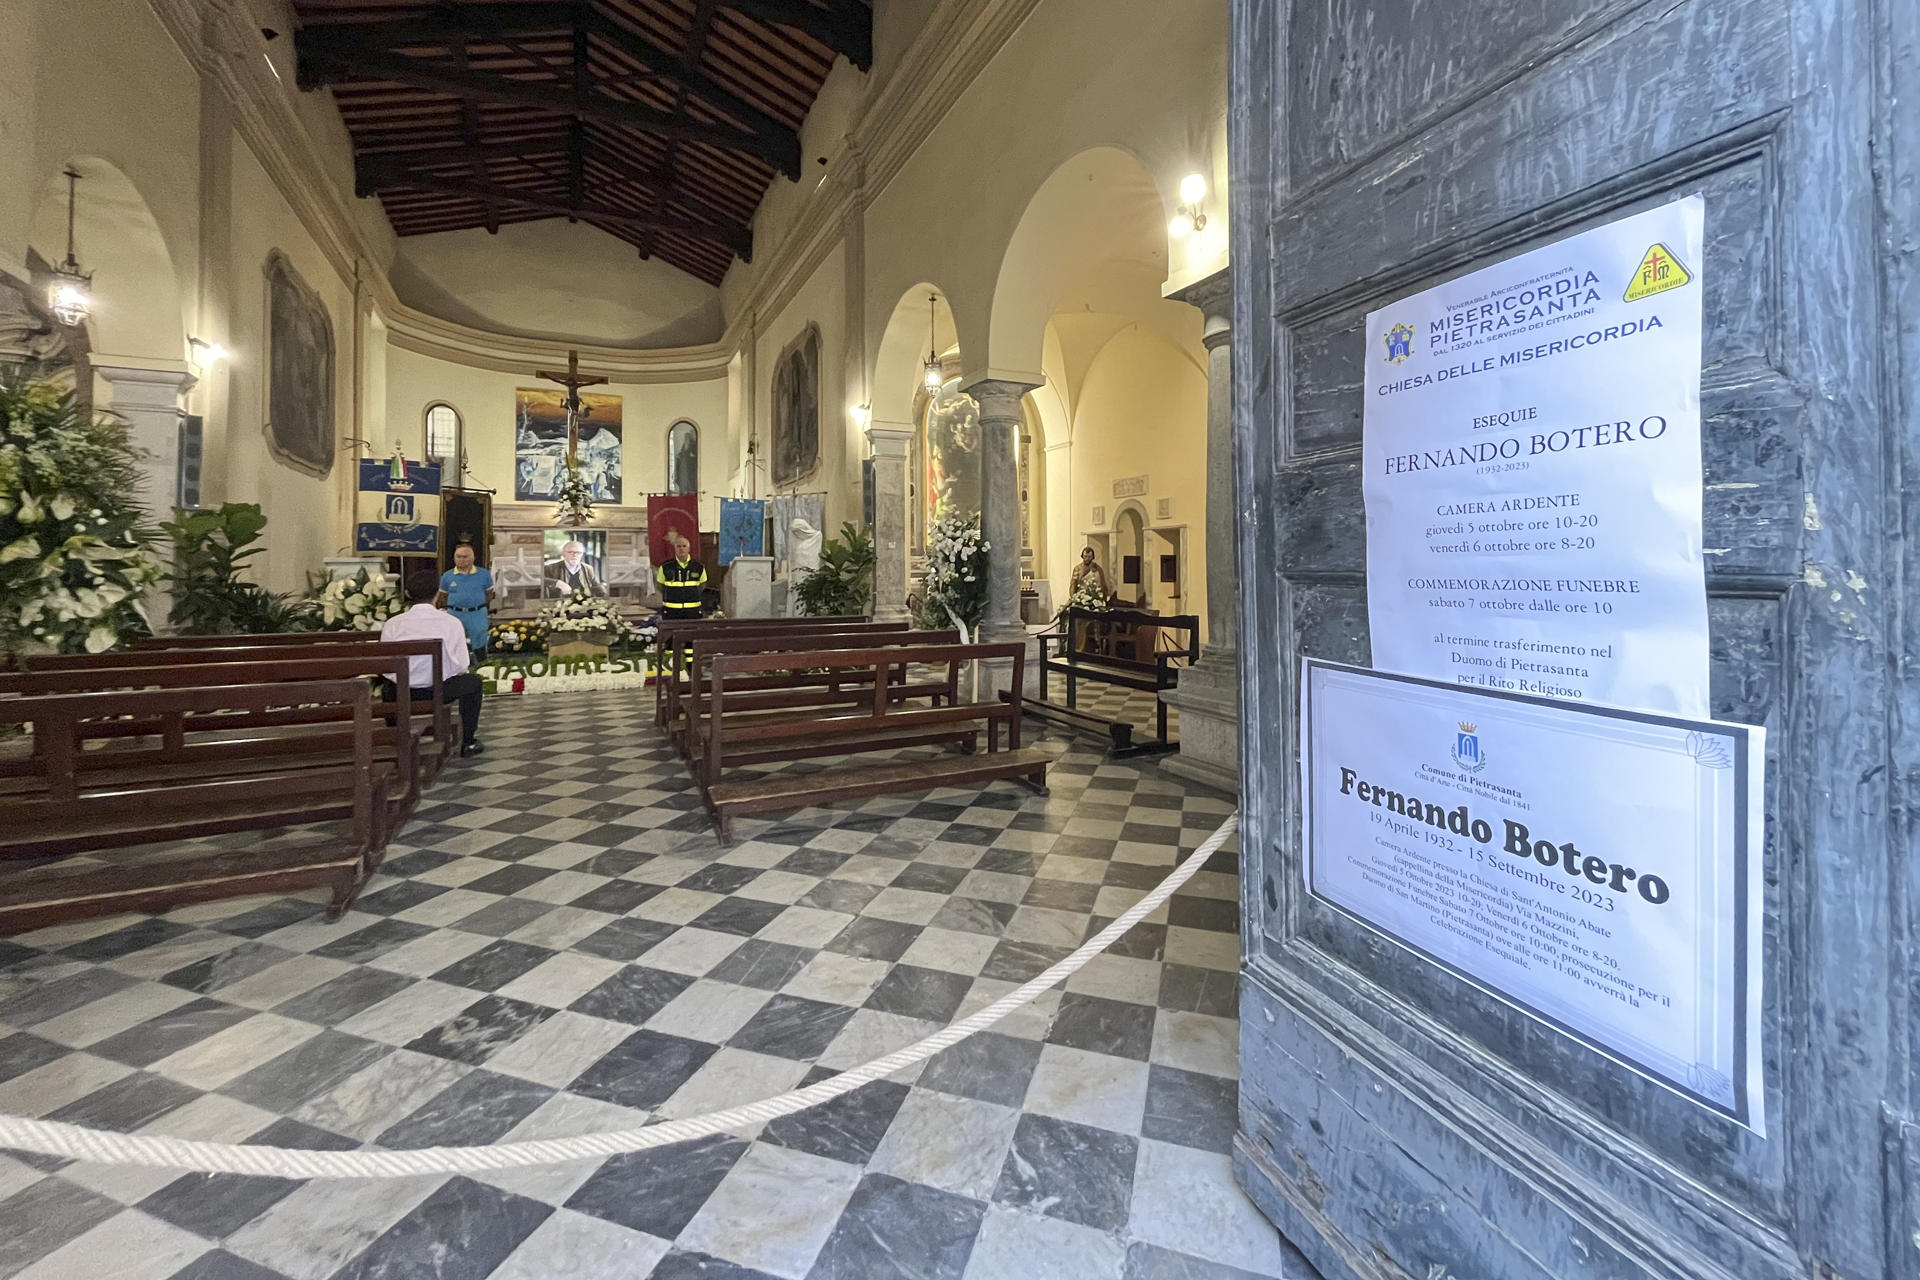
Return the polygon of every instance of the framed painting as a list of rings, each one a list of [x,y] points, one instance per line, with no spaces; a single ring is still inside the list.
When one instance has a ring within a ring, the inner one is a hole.
[[[516,501],[556,501],[566,468],[567,436],[565,393],[559,388],[518,388],[515,392],[515,450],[514,495]],[[577,427],[579,467],[595,502],[621,504],[623,449],[622,396],[582,393],[583,416]]]
[[[270,452],[277,460],[298,470],[320,477],[330,474],[336,451],[334,423],[334,336],[331,321],[321,296],[303,281],[286,256],[276,249],[265,261],[267,354],[267,421],[265,430]]]
[[[804,333],[784,351],[775,368],[772,395],[772,476],[775,486],[793,485],[812,473],[818,465],[820,449],[820,371],[821,341],[818,327],[810,324]]]

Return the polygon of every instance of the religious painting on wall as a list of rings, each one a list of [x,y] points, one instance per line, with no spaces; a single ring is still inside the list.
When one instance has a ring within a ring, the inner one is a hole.
[[[322,297],[302,280],[285,255],[275,250],[265,262],[267,323],[267,438],[271,454],[280,461],[309,474],[326,477],[331,471],[336,451],[334,424],[334,334]]]
[[[514,491],[516,501],[556,501],[565,476],[568,435],[564,390],[520,387],[515,392],[515,458]],[[577,455],[582,476],[595,502],[621,504],[623,444],[622,396],[582,393],[583,414],[577,425]]]
[[[674,423],[667,434],[667,492],[672,495],[694,495],[698,494],[698,429],[691,421],[682,420]]]
[[[809,475],[818,465],[820,448],[820,333],[813,326],[783,354],[774,372],[772,403],[772,478],[776,486],[794,484]]]
[[[980,432],[978,403],[959,389],[957,380],[951,380],[927,401],[924,418],[925,468],[923,491],[928,528],[948,516],[967,519],[980,514]]]

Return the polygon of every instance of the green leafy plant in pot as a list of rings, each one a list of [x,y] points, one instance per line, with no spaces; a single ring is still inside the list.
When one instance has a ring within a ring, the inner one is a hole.
[[[870,531],[843,522],[840,538],[826,541],[821,550],[818,568],[800,577],[794,587],[795,597],[801,612],[811,617],[866,614],[872,596],[875,561],[875,549]]]
[[[260,539],[268,520],[258,504],[229,502],[216,509],[180,511],[161,527],[173,543],[175,563],[168,579],[175,593],[169,621],[182,634],[262,634],[313,629],[316,620],[314,603],[289,594],[273,592],[240,576],[246,562],[263,548],[252,545]]]

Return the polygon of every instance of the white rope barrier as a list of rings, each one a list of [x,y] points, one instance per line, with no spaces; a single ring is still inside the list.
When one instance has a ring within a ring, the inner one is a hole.
[[[1088,942],[1032,980],[975,1013],[914,1044],[801,1089],[723,1111],[631,1129],[561,1138],[476,1146],[386,1150],[328,1151],[206,1141],[159,1135],[110,1132],[67,1123],[0,1114],[0,1148],[111,1165],[129,1165],[289,1178],[379,1178],[466,1173],[594,1159],[657,1148],[763,1123],[830,1101],[928,1058],[1003,1019],[1075,973],[1167,901],[1222,847],[1239,826],[1236,811],[1160,884]]]

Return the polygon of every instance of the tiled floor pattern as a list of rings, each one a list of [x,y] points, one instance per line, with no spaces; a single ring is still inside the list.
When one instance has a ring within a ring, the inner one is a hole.
[[[1105,763],[1088,740],[1042,735],[1057,757],[1048,798],[999,784],[741,821],[731,849],[716,843],[683,770],[649,724],[650,699],[628,693],[547,694],[488,703],[487,756],[450,767],[353,913],[330,926],[306,898],[265,898],[91,923],[0,941],[0,1110],[125,1130],[338,1149],[476,1143],[631,1126],[776,1094],[919,1038],[1030,978],[1126,907],[1214,828],[1230,806],[1139,766]],[[612,1160],[477,1177],[311,1183],[105,1168],[0,1154],[0,1280],[326,1280],[632,1277],[1196,1280],[1312,1274],[1233,1185],[1227,1155],[1235,1126],[1237,887],[1228,853],[1153,919],[1029,1011],[903,1075],[755,1131]]]

